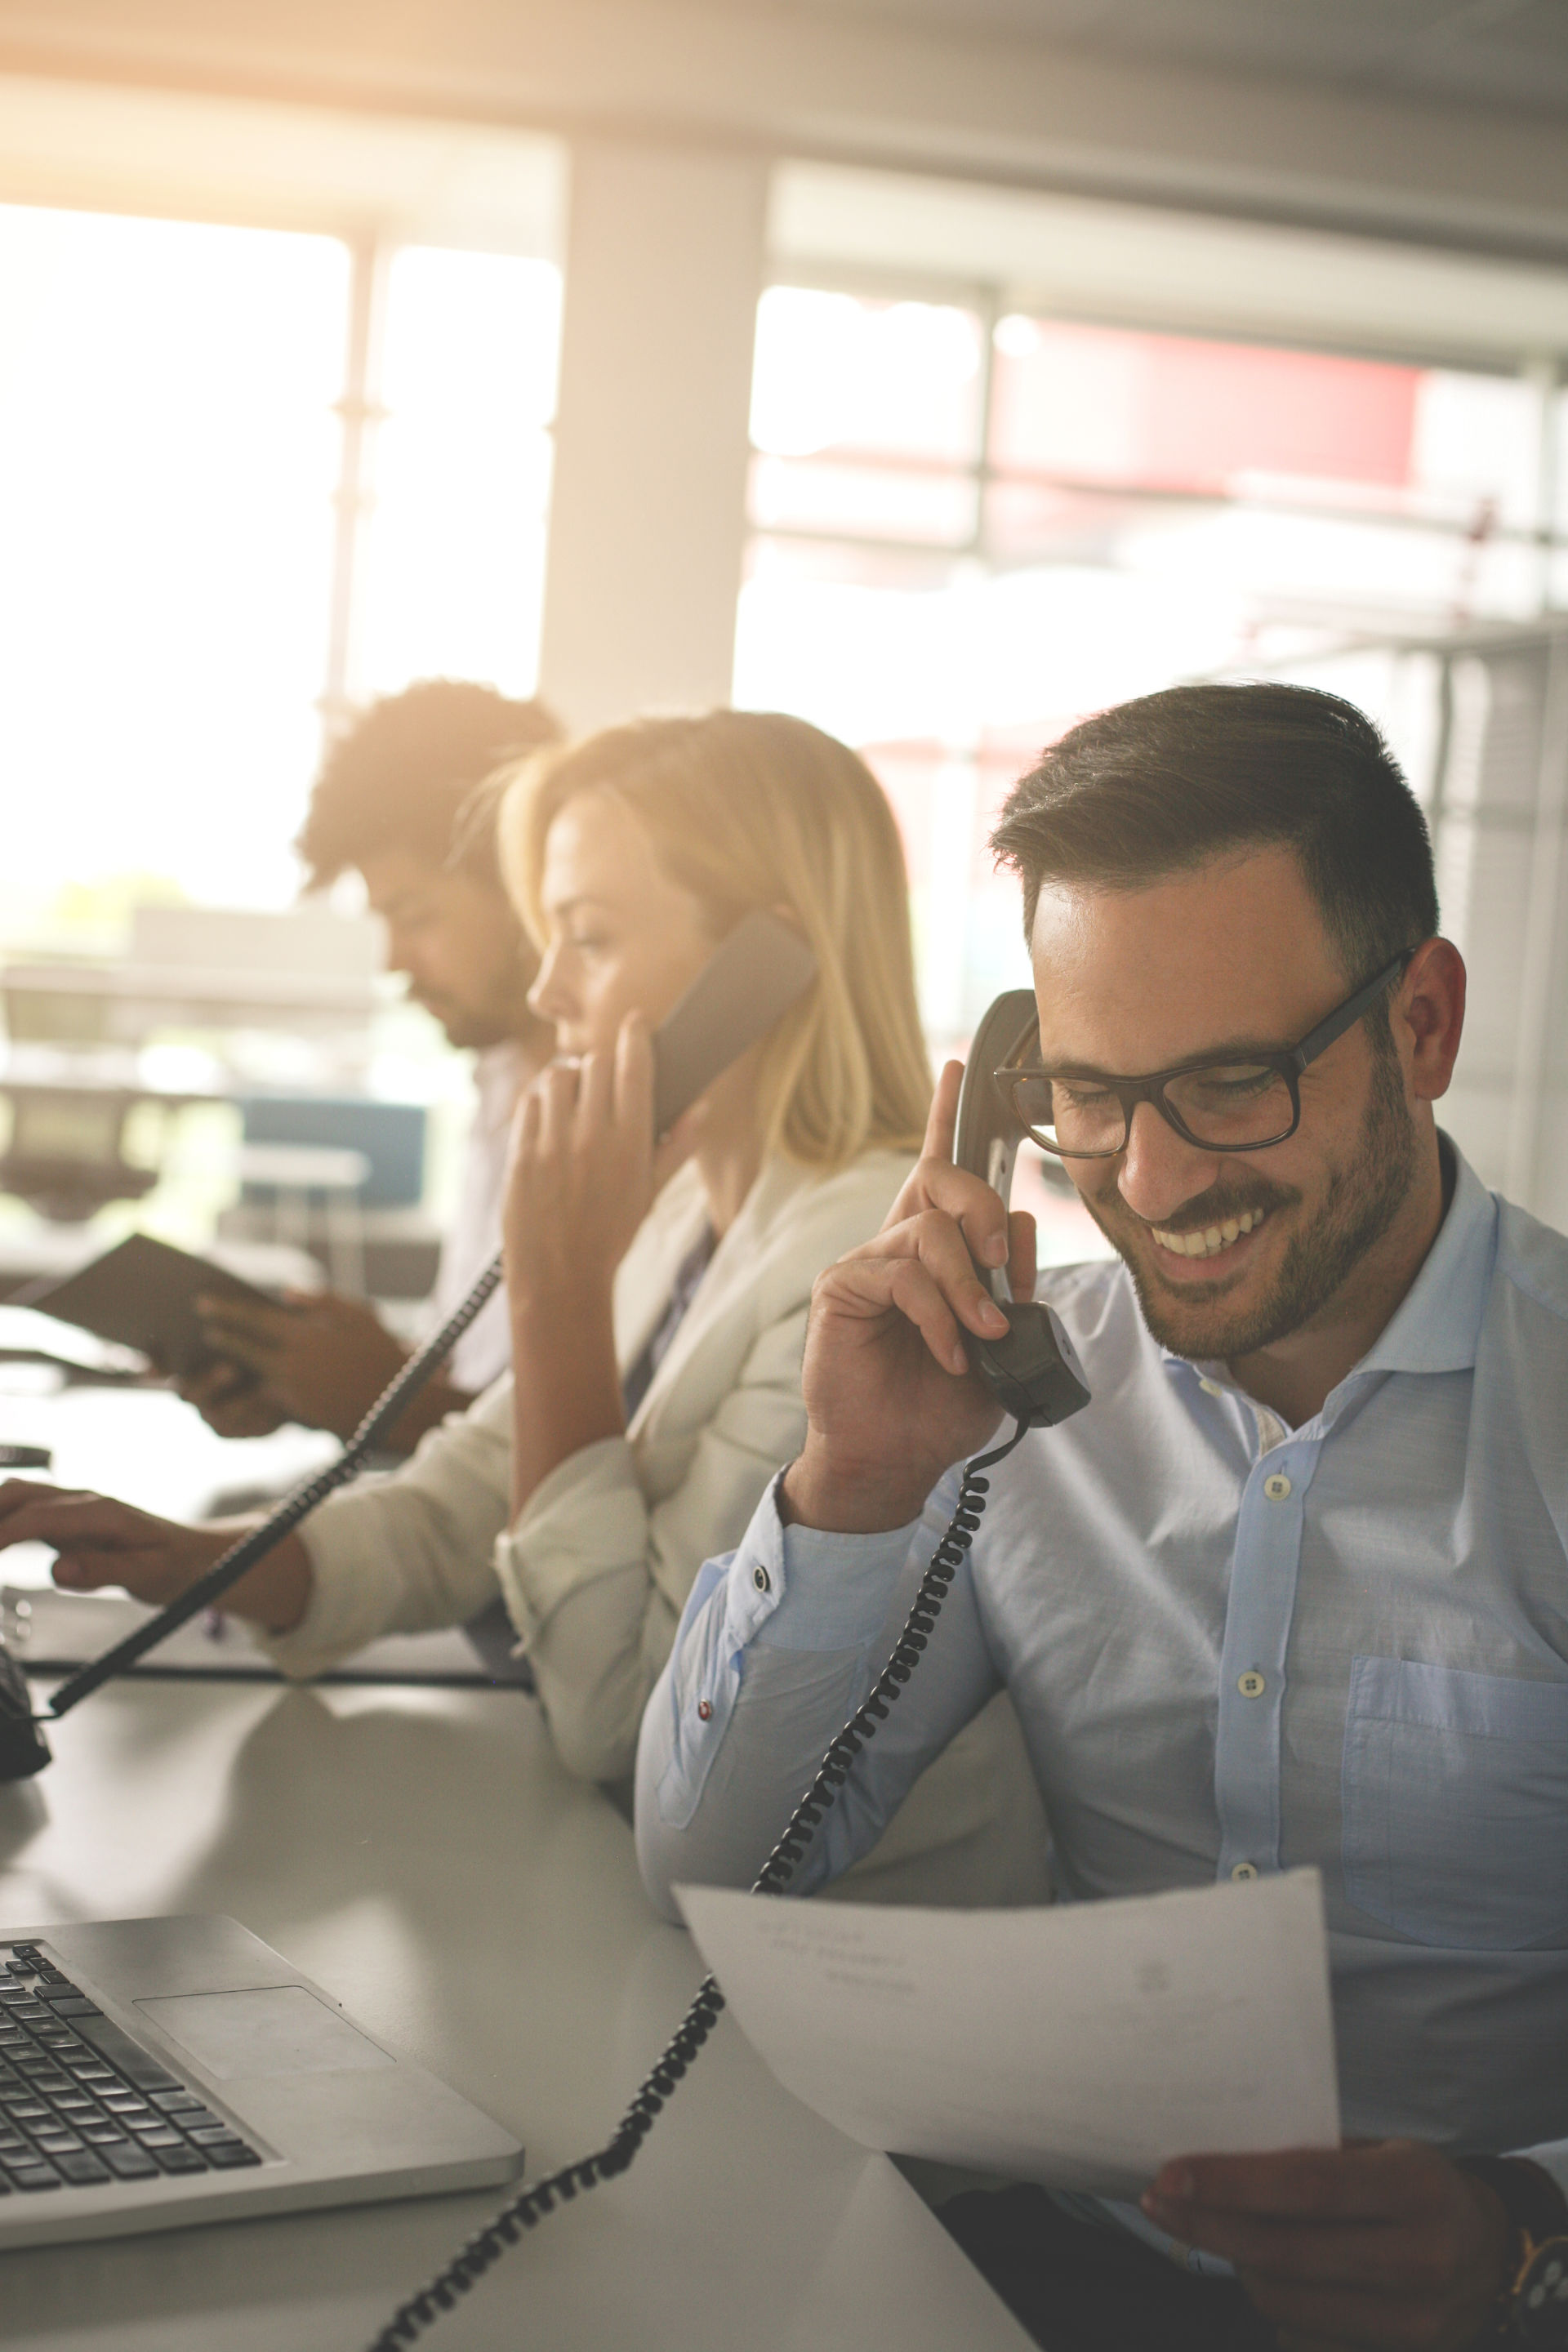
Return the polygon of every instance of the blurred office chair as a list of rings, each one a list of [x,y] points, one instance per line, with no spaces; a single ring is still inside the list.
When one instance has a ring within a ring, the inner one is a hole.
[[[111,1202],[142,1199],[157,1181],[157,1169],[136,1165],[124,1156],[124,1135],[130,1118],[144,1097],[135,1091],[6,1081],[0,1087],[12,1110],[8,1146],[0,1160],[0,1191],[21,1199],[52,1223],[82,1223]]]

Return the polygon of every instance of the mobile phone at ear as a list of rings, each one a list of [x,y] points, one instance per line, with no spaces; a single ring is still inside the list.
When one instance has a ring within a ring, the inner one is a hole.
[[[971,1362],[1010,1415],[1031,1424],[1054,1425],[1089,1403],[1089,1393],[1069,1338],[1054,1311],[1042,1302],[1012,1300],[1002,1270],[981,1267],[975,1269],[1009,1321],[1008,1334],[993,1341],[964,1334]],[[961,1091],[954,1143],[954,1163],[979,1176],[1008,1204],[1018,1148],[1026,1136],[994,1073],[1028,1058],[1037,1035],[1037,1009],[1032,991],[1014,990],[996,997],[983,1018],[971,1046]]]
[[[805,993],[816,976],[816,958],[801,932],[768,910],[753,910],[734,926],[655,1034],[655,1134],[662,1139],[687,1108],[747,1049],[761,1039]]]

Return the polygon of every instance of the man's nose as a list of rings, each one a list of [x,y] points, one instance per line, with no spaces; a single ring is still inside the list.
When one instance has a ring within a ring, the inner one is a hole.
[[[1135,1105],[1118,1178],[1118,1189],[1125,1203],[1146,1223],[1158,1223],[1209,1188],[1218,1176],[1220,1155],[1200,1150],[1182,1138],[1149,1102]]]

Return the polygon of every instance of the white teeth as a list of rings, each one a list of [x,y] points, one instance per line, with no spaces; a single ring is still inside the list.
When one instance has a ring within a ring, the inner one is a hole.
[[[1183,1234],[1158,1228],[1151,1228],[1157,1244],[1173,1254],[1194,1257],[1207,1257],[1219,1254],[1242,1235],[1248,1234],[1263,1222],[1267,1211],[1254,1210],[1223,1221],[1220,1224]]]

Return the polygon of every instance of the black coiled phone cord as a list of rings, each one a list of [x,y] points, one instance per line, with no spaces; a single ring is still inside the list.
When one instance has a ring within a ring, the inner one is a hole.
[[[142,1655],[201,1610],[211,1605],[333,1492],[357,1474],[399,1419],[411,1396],[423,1388],[502,1283],[505,1264],[499,1255],[441,1328],[412,1355],[366,1413],[336,1459],[293,1488],[258,1526],[244,1533],[174,1601],[102,1655],[79,1670],[57,1689],[49,1704],[49,1717],[58,1720],[103,1682],[128,1670]]]
[[[403,2304],[371,2346],[370,2352],[401,2352],[452,2308],[508,2249],[558,2207],[627,2171],[661,2110],[696,2059],[725,2004],[718,1981],[710,1975],[700,1985],[680,2025],[604,2148],[555,2172],[511,2200],[425,2288]],[[920,1663],[942,1604],[980,1524],[990,1484],[984,1473],[1011,1454],[1026,1435],[1028,1424],[1020,1421],[1007,1443],[967,1465],[953,1516],[931,1560],[893,1651],[865,1701],[829,1744],[816,1776],[793,1813],[751,1891],[783,1895],[861,1748],[872,1739]]]

